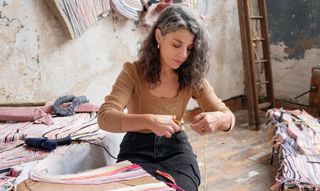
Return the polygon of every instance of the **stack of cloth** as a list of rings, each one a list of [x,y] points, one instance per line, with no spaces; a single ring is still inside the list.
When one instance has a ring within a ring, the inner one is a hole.
[[[14,165],[31,161],[45,158],[49,154],[48,152],[27,147],[24,142],[25,139],[29,137],[44,137],[50,139],[56,139],[71,136],[74,140],[78,139],[85,140],[95,140],[104,138],[108,133],[99,129],[97,122],[97,113],[80,113],[72,116],[66,117],[53,117],[54,124],[48,126],[44,124],[36,124],[32,122],[17,122],[19,123],[9,122],[0,124],[0,169],[7,168]]]
[[[60,147],[58,150],[50,151],[30,147],[26,145],[24,140],[31,137],[44,138],[52,140],[69,137],[74,141],[75,145],[81,145],[89,147],[87,150],[98,147],[92,144],[98,144],[103,146],[106,150],[110,151],[116,155],[117,149],[115,148],[110,148],[115,145],[110,145],[114,138],[107,132],[100,129],[97,123],[97,112],[91,113],[78,113],[71,116],[61,117],[57,116],[52,118],[53,122],[51,125],[29,121],[23,122],[10,122],[0,123],[0,190],[10,190],[11,186],[16,185],[16,178],[19,178],[17,173],[13,174],[12,171],[15,171],[16,167],[24,164],[41,160],[56,152],[61,154]],[[110,164],[116,161],[110,157],[108,153],[102,152],[105,164]],[[67,148],[71,145],[61,146]],[[84,149],[81,153],[85,153]]]
[[[76,156],[70,155],[70,152],[81,152],[80,150],[76,151],[69,150],[69,156],[53,155],[40,162],[30,173],[30,178],[17,186],[17,191],[31,191],[44,190],[49,191],[72,190],[82,191],[89,190],[102,191],[106,190],[121,191],[169,191],[174,190],[169,187],[163,182],[157,180],[145,171],[138,165],[128,161],[124,161],[111,165],[94,168],[91,166],[91,170],[85,169],[91,165],[84,160],[79,160]],[[69,167],[62,168],[60,163],[69,164]],[[84,165],[76,165],[80,162],[84,162]],[[92,158],[88,154],[87,159]],[[73,157],[71,161],[69,157]],[[77,168],[73,167],[77,166]]]
[[[273,139],[274,143],[274,149],[278,151],[280,162],[280,167],[276,179],[277,183],[271,188],[274,190],[280,190],[285,185],[295,185],[301,190],[313,190],[320,191],[320,125],[319,120],[310,115],[306,111],[295,110],[291,111],[282,109],[270,109],[267,113],[269,120],[267,124],[274,130],[274,135]]]
[[[89,190],[140,191],[144,190],[153,191],[165,191],[174,190],[165,183],[158,181],[145,171],[138,165],[125,161],[115,164],[117,154],[119,150],[120,139],[123,135],[117,135],[101,130],[98,125],[97,120],[97,115],[98,107],[88,104],[88,100],[83,97],[65,96],[56,100],[53,106],[29,107],[0,107],[0,128],[0,191],[11,191],[15,190],[22,191],[26,190],[31,191],[45,190],[47,191],[76,190],[80,191]],[[55,143],[59,140],[67,140],[71,140],[66,144],[55,145],[54,149],[46,150],[44,143]]]

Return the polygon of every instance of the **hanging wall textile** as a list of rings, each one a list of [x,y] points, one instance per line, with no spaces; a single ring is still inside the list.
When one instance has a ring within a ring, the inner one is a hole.
[[[139,15],[140,13],[143,9],[143,5],[142,5],[140,0],[112,0],[111,2],[111,6],[115,11],[124,16],[127,18],[134,20],[139,20]]]

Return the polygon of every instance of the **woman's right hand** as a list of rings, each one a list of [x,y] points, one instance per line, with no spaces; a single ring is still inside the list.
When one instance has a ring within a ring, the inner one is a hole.
[[[179,125],[174,122],[175,116],[169,115],[155,115],[151,114],[148,116],[149,122],[149,128],[152,132],[158,136],[165,136],[166,138],[170,138],[174,133],[182,130],[182,129]]]

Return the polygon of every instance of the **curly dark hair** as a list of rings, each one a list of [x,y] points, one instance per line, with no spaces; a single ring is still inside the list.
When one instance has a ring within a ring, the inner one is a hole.
[[[158,27],[161,31],[162,35],[165,35],[169,33],[174,32],[181,28],[186,29],[194,35],[193,47],[187,59],[176,71],[179,78],[179,88],[180,90],[188,86],[198,89],[202,81],[209,68],[208,59],[208,45],[205,33],[197,18],[191,10],[178,5],[171,5],[162,12],[153,26],[149,34],[142,44],[139,54],[139,60],[138,58],[139,67],[143,74],[146,81],[152,86],[157,86],[160,82],[160,72],[161,68],[160,63],[160,52],[157,46],[158,44],[155,35],[155,31]]]

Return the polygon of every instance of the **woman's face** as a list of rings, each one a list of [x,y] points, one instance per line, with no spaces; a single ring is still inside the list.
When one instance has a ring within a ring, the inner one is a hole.
[[[194,36],[192,33],[185,29],[181,28],[174,32],[169,33],[165,35],[162,35],[160,29],[156,29],[156,38],[158,43],[160,47],[160,59],[162,67],[173,69],[177,69],[186,61],[188,57],[191,52],[193,45]]]

